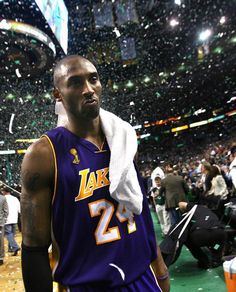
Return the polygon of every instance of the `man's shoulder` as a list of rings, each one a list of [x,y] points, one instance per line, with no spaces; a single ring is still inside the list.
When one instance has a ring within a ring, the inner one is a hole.
[[[23,159],[21,170],[22,179],[30,178],[32,179],[31,175],[33,174],[37,176],[40,174],[41,176],[45,177],[49,175],[52,176],[54,175],[54,162],[53,151],[51,146],[50,143],[46,137],[41,137],[41,138],[30,146],[27,150]]]
[[[167,181],[168,180],[179,180],[181,177],[181,179],[183,178],[178,175],[172,174],[173,173],[169,174],[166,176]]]
[[[37,156],[37,157],[42,155],[43,156],[49,152],[51,148],[49,143],[46,137],[44,136],[42,136],[42,137],[31,145],[30,146],[27,150],[26,152],[26,156],[32,157]]]

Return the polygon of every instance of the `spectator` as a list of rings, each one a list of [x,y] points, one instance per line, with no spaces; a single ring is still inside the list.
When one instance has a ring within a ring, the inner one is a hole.
[[[163,235],[166,236],[171,226],[170,221],[169,214],[166,210],[165,203],[165,199],[164,192],[161,196],[159,193],[161,186],[161,178],[158,176],[154,179],[156,186],[153,188],[151,194],[157,215]]]
[[[206,199],[207,205],[211,210],[215,210],[218,216],[220,217],[223,215],[224,205],[226,203],[228,192],[227,186],[223,177],[220,172],[219,166],[213,165],[210,171],[209,176],[212,177],[211,184],[211,188],[206,194],[205,201]]]
[[[222,259],[223,251],[226,240],[226,234],[222,225],[216,215],[210,210],[204,206],[198,205],[196,210],[192,218],[189,228],[187,239],[184,244],[186,245],[194,257],[198,260],[198,264],[199,268],[206,269],[210,267],[216,267],[222,264]],[[192,203],[180,202],[179,205],[180,209],[184,212],[189,210],[195,205]],[[207,251],[202,249],[202,247],[206,247]],[[217,248],[216,245],[220,245]]]
[[[179,211],[177,210],[179,201],[187,201],[187,200],[186,196],[189,190],[187,184],[182,177],[178,175],[174,175],[173,171],[174,172],[172,164],[168,163],[167,163],[165,167],[165,170],[167,174],[165,178],[162,181],[161,188],[159,194],[159,195],[163,195],[164,192],[165,194],[165,206],[169,213],[171,224],[172,225],[176,224],[179,221],[180,217]]]
[[[3,187],[2,192],[6,199],[8,204],[9,212],[6,223],[5,224],[4,231],[5,229],[5,235],[8,241],[8,251],[13,252],[13,256],[17,255],[20,248],[15,239],[15,237],[16,229],[18,221],[18,216],[20,212],[20,203],[18,199],[14,196],[11,195],[8,188],[7,187]]]
[[[1,194],[1,190],[0,192],[0,265],[1,265],[5,262],[3,262],[5,254],[4,251],[4,225],[6,222],[8,215],[8,207],[6,198]]]
[[[230,175],[232,180],[233,186],[234,191],[233,192],[236,196],[236,145],[232,147],[230,151],[230,162],[231,160],[230,169]]]

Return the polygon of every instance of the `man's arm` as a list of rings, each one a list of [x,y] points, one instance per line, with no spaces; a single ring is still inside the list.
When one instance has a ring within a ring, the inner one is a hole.
[[[22,273],[26,292],[36,292],[41,291],[48,292],[52,292],[52,281],[51,272],[48,255],[48,248],[51,242],[51,234],[50,230],[51,224],[51,204],[53,191],[54,171],[54,164],[52,151],[46,138],[41,138],[39,141],[30,146],[26,153],[22,163],[21,174],[22,185],[21,204],[22,236]]]
[[[159,246],[157,246],[157,258],[151,264],[152,267],[154,271],[154,273],[157,279],[158,283],[161,288],[163,292],[169,292],[170,290],[170,285],[168,269],[165,263],[164,262]]]

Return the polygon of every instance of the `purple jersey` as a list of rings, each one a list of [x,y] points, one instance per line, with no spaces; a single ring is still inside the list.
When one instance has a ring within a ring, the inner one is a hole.
[[[107,287],[116,287],[126,285],[141,276],[156,257],[156,247],[155,234],[149,209],[140,178],[139,179],[144,196],[143,210],[141,216],[133,215],[109,195],[109,170],[110,150],[105,140],[102,150],[92,143],[75,135],[62,126],[47,132],[45,136],[49,141],[53,151],[55,160],[55,185],[52,206],[52,235],[54,255],[57,258],[53,272],[54,280],[67,287],[78,287],[85,284],[100,285]]]

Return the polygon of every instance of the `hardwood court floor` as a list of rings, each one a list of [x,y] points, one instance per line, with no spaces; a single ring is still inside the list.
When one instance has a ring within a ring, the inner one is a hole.
[[[19,292],[23,292],[25,291],[22,278],[21,267],[21,250],[20,253],[19,251],[17,256],[12,256],[12,254],[7,252],[8,250],[7,244],[7,240],[5,238],[5,256],[4,263],[0,268],[0,292],[12,292],[14,291]],[[22,238],[20,232],[17,232],[16,236],[15,238],[20,247],[21,245]],[[57,285],[55,282],[53,285],[53,292],[57,292]]]
[[[20,258],[21,254],[21,250],[20,253],[19,251],[17,256],[12,256],[12,254],[7,252],[8,251],[7,242],[5,238],[5,254],[4,263],[0,268],[0,291],[3,292],[10,292],[14,291],[19,292],[23,292],[24,290],[22,279]],[[18,232],[16,235],[16,240],[20,246],[21,244],[21,234]]]

